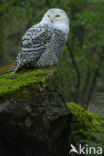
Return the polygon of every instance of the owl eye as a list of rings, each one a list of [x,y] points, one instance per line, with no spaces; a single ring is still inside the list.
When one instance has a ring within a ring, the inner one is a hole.
[[[60,17],[60,15],[56,15],[55,17]]]
[[[50,15],[47,16],[50,17]]]

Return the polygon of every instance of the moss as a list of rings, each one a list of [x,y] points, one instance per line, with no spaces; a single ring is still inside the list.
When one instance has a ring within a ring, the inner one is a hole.
[[[88,141],[86,142],[91,141],[94,143],[98,143],[103,145],[104,143],[104,119],[102,119],[96,115],[88,111],[87,111],[83,108],[78,105],[77,105],[73,103],[67,103],[69,109],[72,113],[72,120],[71,129],[72,129],[71,131],[72,133],[70,137],[70,141],[74,140],[74,138],[78,138],[78,142],[80,142],[81,140]]]
[[[2,70],[2,73],[4,73],[0,75],[0,99],[5,98],[6,98],[10,95],[14,96],[13,95],[13,94],[18,96],[19,95],[20,95],[22,88],[30,86],[33,84],[35,84],[39,83],[44,84],[48,78],[52,75],[55,69],[56,68],[47,68],[45,69],[41,69],[31,70],[24,72],[20,72],[15,74],[11,73],[5,73],[3,72],[6,70]]]
[[[12,64],[11,64],[7,66],[4,66],[0,67],[0,75],[8,71],[12,66]]]

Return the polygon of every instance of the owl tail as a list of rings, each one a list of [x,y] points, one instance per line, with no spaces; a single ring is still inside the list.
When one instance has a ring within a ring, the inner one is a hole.
[[[20,55],[21,57],[21,52],[20,52],[17,57],[13,65],[9,71],[9,72],[14,73],[18,72],[21,66],[21,59]]]
[[[9,71],[9,72],[14,73],[16,73],[18,71],[19,67],[17,66],[16,62],[15,62],[12,67]]]

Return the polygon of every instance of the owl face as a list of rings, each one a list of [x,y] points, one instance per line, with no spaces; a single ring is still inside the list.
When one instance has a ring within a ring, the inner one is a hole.
[[[64,23],[68,25],[69,25],[69,20],[66,14],[63,10],[57,8],[53,8],[53,9],[48,10],[45,14],[43,18],[43,20],[44,20],[52,24],[59,23]]]
[[[42,22],[48,23],[52,25],[54,27],[61,30],[65,31],[65,28],[68,34],[69,30],[69,20],[67,14],[62,10],[57,8],[53,8],[53,9],[48,10],[43,17]]]

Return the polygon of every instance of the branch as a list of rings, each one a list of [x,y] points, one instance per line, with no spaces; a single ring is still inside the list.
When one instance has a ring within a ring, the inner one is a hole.
[[[88,67],[85,80],[84,85],[85,83],[85,85],[82,91],[82,93],[84,96],[87,91],[89,82],[90,82],[90,68]]]
[[[79,68],[76,62],[74,55],[70,46],[68,42],[67,44],[70,54],[72,62],[77,74],[77,78],[76,89],[78,90],[80,86],[80,73]]]
[[[97,83],[97,79],[99,76],[100,70],[104,57],[104,48],[103,46],[102,51],[103,51],[101,57],[100,55],[99,64],[96,70],[95,71],[92,81],[91,86],[89,90],[88,97],[88,99],[86,103],[86,108],[88,108],[88,105],[91,100],[95,87],[96,83]]]
[[[52,7],[50,1],[48,0],[46,0],[47,5],[51,8]]]

